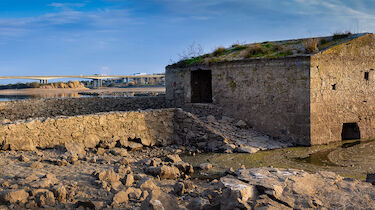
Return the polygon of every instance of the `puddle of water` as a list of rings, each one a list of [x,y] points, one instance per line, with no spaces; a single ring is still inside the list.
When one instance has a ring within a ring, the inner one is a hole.
[[[227,169],[231,167],[236,170],[243,165],[247,168],[269,167],[282,168],[292,168],[299,169],[311,172],[325,171],[332,171],[345,177],[361,179],[365,179],[367,173],[375,170],[375,141],[363,141],[354,140],[327,145],[323,145],[308,147],[299,147],[279,149],[268,151],[263,151],[253,154],[223,154],[213,153],[199,154],[195,156],[183,156],[182,159],[187,162],[191,163],[194,167],[198,167],[201,163],[210,162],[214,167],[208,171],[199,171],[193,176],[206,178],[219,176],[224,173]]]

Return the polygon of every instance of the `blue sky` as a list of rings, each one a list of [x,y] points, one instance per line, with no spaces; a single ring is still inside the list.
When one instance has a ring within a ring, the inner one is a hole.
[[[154,73],[163,72],[166,65],[179,60],[179,55],[192,43],[200,44],[206,53],[220,46],[228,46],[236,42],[245,43],[272,40],[278,40],[314,36],[329,35],[336,31],[373,32],[375,28],[374,1],[368,0],[215,0],[79,0],[72,1],[27,0],[0,0],[0,75],[62,75],[102,73],[109,74],[129,74],[139,72]]]

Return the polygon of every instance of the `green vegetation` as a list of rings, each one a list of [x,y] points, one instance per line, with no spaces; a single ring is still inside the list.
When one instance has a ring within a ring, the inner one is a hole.
[[[229,48],[219,47],[211,53],[187,59],[180,62],[185,65],[200,64],[209,64],[221,62],[226,61],[247,59],[258,58],[277,58],[305,54],[312,54],[329,48],[336,45],[352,39],[357,36],[355,36],[349,32],[343,33],[335,33],[331,36],[327,37],[323,37],[302,39],[279,41],[258,43],[248,44],[240,44],[236,43],[232,45]]]

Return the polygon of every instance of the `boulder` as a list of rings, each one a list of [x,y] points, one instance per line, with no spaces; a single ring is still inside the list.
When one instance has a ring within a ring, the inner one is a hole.
[[[130,141],[129,142],[128,148],[130,148],[132,150],[138,150],[142,149],[143,145],[142,144]]]
[[[129,173],[131,174],[127,174],[124,180],[124,185],[127,187],[129,187],[133,185],[134,181],[134,179],[133,174]]]
[[[167,155],[166,161],[169,162],[175,163],[180,162],[182,162],[182,160],[178,154],[174,154],[176,155]]]
[[[254,147],[250,146],[242,144],[241,146],[240,144],[240,146],[236,148],[236,152],[241,153],[248,153],[252,154],[257,152],[261,149]]]
[[[139,181],[138,185],[138,189],[139,188],[143,190],[147,190],[150,191],[155,190],[159,190],[160,188],[154,183],[153,179],[147,178],[144,179]]]
[[[220,181],[223,186],[223,193],[222,195],[220,209],[227,210],[239,208],[237,209],[250,209],[250,207],[248,203],[247,202],[255,199],[258,195],[256,187],[253,186],[234,178],[229,177],[225,177],[220,179]]]
[[[179,196],[182,196],[185,192],[185,186],[183,182],[176,182],[176,184],[174,186],[174,193]]]
[[[142,202],[141,206],[141,210],[172,210],[179,209],[176,198],[173,197],[159,190],[153,190],[148,196],[145,201]]]
[[[366,182],[368,182],[374,185],[375,185],[375,173],[368,173],[366,177]]]
[[[85,149],[85,145],[81,143],[75,142],[67,142],[69,143],[65,143],[65,147],[68,153],[70,153],[72,155],[85,155],[86,153]]]
[[[140,200],[142,195],[142,190],[138,188],[129,187],[126,191],[128,195],[128,198],[131,200]]]
[[[35,200],[39,207],[52,206],[54,206],[56,202],[55,199],[54,195],[51,191],[43,189],[36,193],[33,193]]]
[[[128,155],[128,153],[126,149],[122,148],[114,148],[110,150],[110,153],[116,156],[121,156],[123,157]]]
[[[164,166],[155,167],[151,167],[146,169],[146,173],[147,172],[154,176],[158,176],[163,179],[177,179],[181,175],[179,170],[177,167],[173,166],[169,166],[163,165]]]
[[[113,205],[117,205],[123,203],[127,203],[129,201],[128,192],[124,191],[119,191],[121,192],[116,193],[114,197],[113,198]]]
[[[62,184],[54,186],[52,190],[54,194],[56,199],[61,203],[65,203],[67,196],[67,191],[65,187]]]
[[[209,208],[207,207],[211,204],[210,203],[207,199],[199,198],[195,198],[188,204],[187,209],[192,210],[204,210]]]
[[[95,172],[94,175],[101,181],[105,181],[110,183],[117,182],[120,180],[120,176],[116,173],[112,170],[114,169],[110,169],[108,170],[104,170],[99,172]]]
[[[29,197],[29,195],[25,190],[21,189],[22,190],[6,190],[0,193],[0,201],[2,201],[11,204],[18,204],[16,203],[24,204],[26,203]]]

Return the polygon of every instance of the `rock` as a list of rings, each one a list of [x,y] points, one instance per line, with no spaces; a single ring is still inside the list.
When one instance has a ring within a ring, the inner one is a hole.
[[[23,151],[34,151],[36,150],[36,146],[32,140],[33,139],[28,138],[25,136],[21,138],[12,138],[11,142],[8,142],[7,140],[1,144],[3,149],[5,150],[9,148],[10,150]]]
[[[127,188],[128,187],[132,186],[134,182],[134,178],[132,174],[130,173],[131,174],[127,174],[124,180],[124,184]]]
[[[121,159],[117,162],[121,165],[126,166],[131,165],[129,164],[133,161],[132,160],[127,158],[123,158]]]
[[[67,192],[66,188],[62,185],[57,185],[53,187],[52,191],[53,191],[56,198],[60,203],[65,203],[67,196]]]
[[[212,164],[208,163],[202,163],[201,165],[200,163],[200,168],[203,170],[208,170],[212,168],[213,167]]]
[[[145,138],[141,138],[141,141],[142,145],[147,146],[153,146],[154,144],[150,138],[144,137]]]
[[[288,209],[286,208],[301,209],[309,209],[313,208],[326,209],[355,209],[359,206],[363,209],[371,209],[375,204],[375,188],[369,183],[364,182],[352,179],[345,179],[332,172],[323,171],[313,174],[308,173],[300,170],[288,169],[262,168],[256,169],[243,169],[236,172],[236,178],[256,188],[258,195],[252,202],[254,206],[264,206],[269,208]]]
[[[117,144],[120,148],[121,147],[125,148],[129,146],[129,143],[128,138],[120,138],[122,139],[118,140]]]
[[[110,150],[111,154],[112,154],[116,156],[127,156],[128,154],[127,150],[123,148],[114,148]]]
[[[30,159],[23,155],[19,156],[18,160],[22,162],[29,162],[30,160]]]
[[[226,116],[222,116],[221,122],[228,123],[228,124],[233,122],[234,120],[235,119]]]
[[[94,174],[100,181],[104,181],[112,183],[114,182],[118,182],[120,180],[120,176],[116,173],[112,170],[114,169],[110,169],[108,170],[102,170],[104,171],[94,173]]]
[[[33,194],[35,198],[35,200],[39,207],[52,206],[56,205],[55,204],[55,199],[54,195],[51,191],[43,189],[37,193]]]
[[[159,190],[160,188],[156,185],[155,184],[153,180],[149,178],[146,178],[142,180],[141,179],[138,185],[138,189],[139,188],[143,190],[147,190],[150,191],[155,190]]]
[[[72,155],[85,155],[86,153],[84,144],[75,142],[68,142],[70,143],[65,143],[65,147],[68,153],[70,153]]]
[[[117,143],[117,142],[112,139],[109,139],[105,140],[101,140],[99,144],[99,147],[105,149],[111,149],[115,147]]]
[[[366,182],[368,182],[374,185],[375,185],[375,174],[373,173],[368,173],[366,177]]]
[[[204,210],[209,208],[207,207],[211,204],[210,203],[207,199],[199,198],[195,198],[188,204],[187,209],[192,210]]]
[[[22,190],[6,190],[0,193],[0,201],[2,200],[6,202],[6,203],[13,204],[18,204],[16,203],[24,204],[27,202],[29,195],[25,190],[21,189]]]
[[[247,126],[246,122],[242,121],[244,120],[240,120],[234,125],[237,127],[243,129],[247,128]]]
[[[174,166],[175,166],[182,172],[186,174],[193,174],[194,172],[193,166],[191,164],[180,161],[180,162],[175,163]]]
[[[96,154],[98,155],[102,155],[107,151],[103,148],[98,148]]]
[[[142,149],[143,145],[142,144],[130,141],[129,142],[128,148],[130,148],[132,150],[138,150]]]
[[[248,153],[252,154],[257,152],[261,149],[253,147],[252,146],[244,145],[243,144],[241,145],[238,147],[237,147],[236,151],[239,153]]]
[[[129,200],[128,193],[125,191],[121,191],[117,193],[116,193],[114,197],[113,198],[113,205],[124,203],[127,203]]]
[[[222,145],[220,149],[226,153],[233,153],[233,152],[236,148],[237,147],[233,144],[227,144],[229,143],[223,145],[223,147]]]
[[[257,197],[258,193],[255,187],[246,183],[241,181],[234,178],[227,178],[225,177],[220,179],[221,184],[224,186],[221,202],[220,209],[227,210],[239,208],[240,209],[250,209],[250,207],[247,202],[253,200]]]
[[[38,162],[32,162],[30,165],[31,168],[42,168],[43,166],[43,164],[37,161]]]
[[[175,163],[179,162],[183,162],[179,155],[177,154],[173,155],[167,155],[166,161],[169,162]]]
[[[178,196],[182,196],[185,192],[185,186],[183,182],[177,182],[174,186],[174,194],[175,192]]]
[[[176,198],[173,197],[159,190],[153,190],[149,195],[146,200],[142,202],[141,206],[141,210],[172,210],[179,209]]]
[[[91,135],[87,135],[84,139],[84,143],[83,141],[85,147],[88,148],[94,149],[92,148],[94,148],[99,144],[100,140],[98,136],[97,135],[89,134]]]
[[[181,176],[180,172],[178,168],[174,166],[170,166],[162,165],[164,166],[155,167],[151,167],[146,169],[146,173],[147,172],[154,176],[158,176],[163,179],[175,179]]]
[[[207,117],[207,121],[212,123],[216,122],[216,118],[214,116],[210,115],[208,116]]]
[[[128,195],[128,198],[131,200],[140,200],[140,199],[142,195],[142,190],[138,188],[129,187],[126,191]]]
[[[41,179],[34,181],[30,183],[30,186],[35,189],[45,188],[49,188],[59,182],[54,174],[48,174],[44,176]]]

